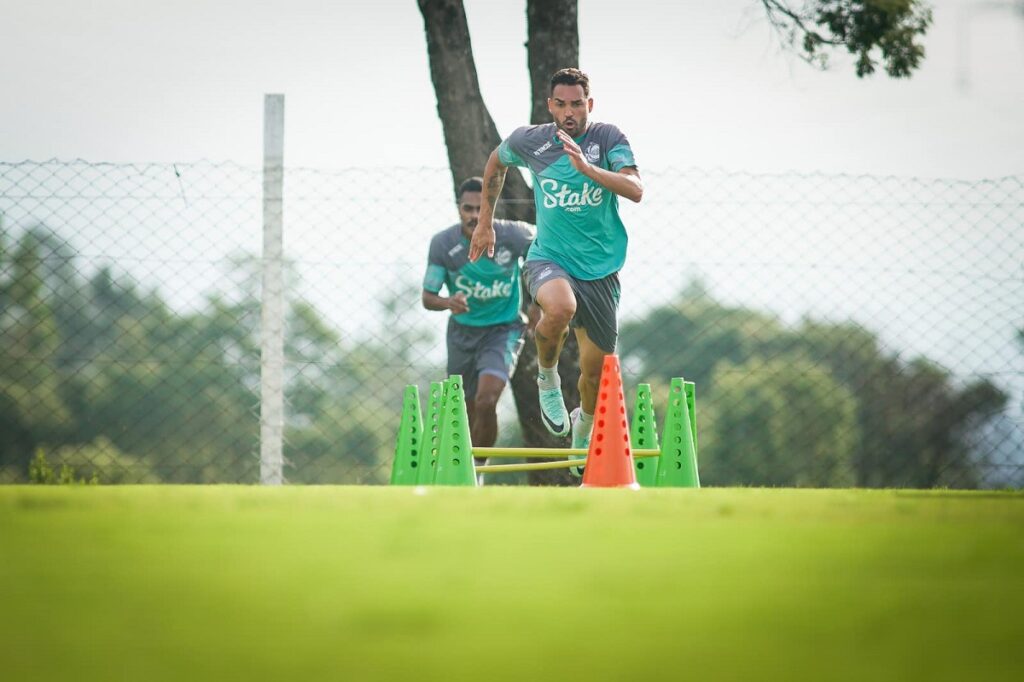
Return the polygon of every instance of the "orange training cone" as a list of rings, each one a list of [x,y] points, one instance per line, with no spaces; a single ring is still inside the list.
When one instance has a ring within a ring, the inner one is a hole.
[[[619,361],[617,355],[605,355],[596,406],[591,440],[581,487],[622,487],[639,489],[635,474]]]

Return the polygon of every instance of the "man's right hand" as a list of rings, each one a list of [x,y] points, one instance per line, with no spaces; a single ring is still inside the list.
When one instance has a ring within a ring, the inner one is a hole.
[[[448,307],[451,312],[456,315],[468,312],[469,308],[466,296],[465,294],[460,292],[449,298],[448,299]]]
[[[485,220],[482,216],[472,234],[469,256],[470,262],[476,262],[482,254],[486,251],[488,257],[493,257],[496,238],[493,226],[490,220]]]

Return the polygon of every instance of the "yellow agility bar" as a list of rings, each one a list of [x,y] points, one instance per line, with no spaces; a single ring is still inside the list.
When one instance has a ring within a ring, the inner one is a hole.
[[[587,449],[558,448],[528,448],[473,447],[472,452],[474,457],[527,457],[550,458],[562,458],[577,455],[585,456],[589,453]],[[637,449],[632,451],[633,457],[653,457],[661,455],[659,449]]]
[[[485,453],[489,456],[498,457],[550,457],[554,456],[583,455],[587,454],[586,449],[546,448],[473,448],[474,457]],[[585,460],[575,459],[573,460],[559,460],[550,462],[505,464],[501,465],[482,465],[473,467],[476,473],[507,473],[523,471],[551,470],[585,465]],[[635,457],[652,457],[660,455],[660,451],[655,449],[643,449],[632,452]]]
[[[507,473],[521,471],[530,471],[566,468],[573,466],[581,466],[585,465],[585,460],[576,459],[578,460],[561,460],[548,462],[530,463],[523,463],[496,465],[483,465],[474,467],[475,472],[480,473]]]

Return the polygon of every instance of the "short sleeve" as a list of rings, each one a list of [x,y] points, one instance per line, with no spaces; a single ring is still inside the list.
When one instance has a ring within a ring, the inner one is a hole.
[[[498,148],[498,158],[501,163],[506,166],[525,166],[526,162],[522,158],[519,152],[525,130],[525,128],[518,128],[507,138],[502,141]]]
[[[608,151],[607,156],[610,169],[616,172],[625,167],[636,167],[637,165],[631,148],[628,140],[624,133],[616,127],[612,126],[610,131],[607,145]]]
[[[432,264],[428,264],[424,278],[423,285],[423,289],[435,294],[439,292],[444,284],[446,275],[446,269],[442,266]]]
[[[513,232],[517,255],[522,256],[526,255],[535,237],[535,230],[534,226],[522,221],[517,221],[514,225]]]
[[[443,249],[439,240],[436,236],[431,242],[428,254],[428,262],[423,282],[423,289],[435,294],[439,292],[444,284],[447,274],[447,270],[443,263]]]

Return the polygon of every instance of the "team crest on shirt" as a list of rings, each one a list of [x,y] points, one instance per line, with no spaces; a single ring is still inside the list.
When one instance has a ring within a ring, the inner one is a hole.
[[[597,163],[600,159],[600,148],[599,144],[595,142],[588,145],[584,153],[585,156],[590,163]]]
[[[512,254],[510,250],[504,247],[502,247],[495,252],[494,260],[496,264],[503,266],[508,264],[512,258]]]

